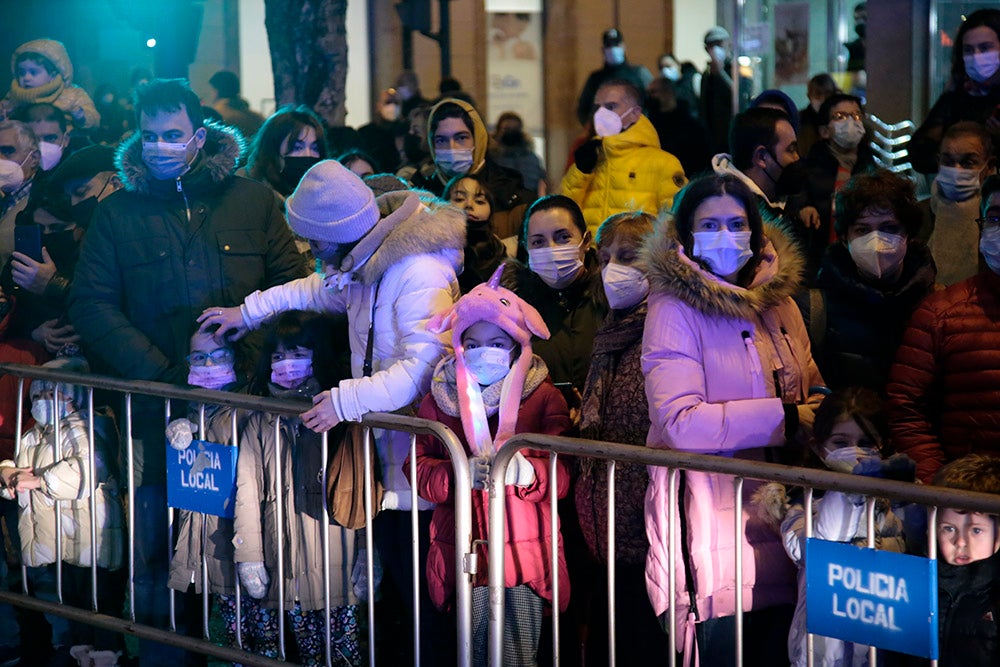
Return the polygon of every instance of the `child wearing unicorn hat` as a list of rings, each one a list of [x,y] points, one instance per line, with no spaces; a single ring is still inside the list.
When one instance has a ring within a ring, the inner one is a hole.
[[[469,457],[472,480],[472,535],[480,562],[473,583],[473,664],[486,664],[489,609],[486,540],[488,536],[487,491],[494,454],[517,432],[561,435],[570,429],[569,411],[561,392],[551,383],[545,363],[531,351],[532,335],[547,339],[550,333],[538,312],[511,291],[499,286],[502,265],[487,283],[478,286],[457,301],[450,310],[430,320],[428,329],[442,334],[451,329],[454,354],[445,357],[435,369],[430,393],[423,400],[417,416],[441,422],[457,433]],[[504,658],[507,665],[535,665],[542,619],[546,606],[553,604],[553,575],[551,565],[550,484],[556,484],[559,498],[568,493],[569,475],[563,458],[558,462],[556,479],[550,478],[548,453],[526,449],[516,453],[507,470],[505,492],[506,501]],[[445,447],[433,437],[417,436],[417,490],[422,497],[437,504],[432,521],[427,576],[430,598],[442,610],[452,607],[455,587],[453,468]],[[569,600],[569,579],[559,537],[559,607],[564,610]]]

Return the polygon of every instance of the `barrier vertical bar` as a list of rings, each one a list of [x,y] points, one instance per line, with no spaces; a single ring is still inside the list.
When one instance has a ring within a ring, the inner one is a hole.
[[[210,637],[209,617],[210,613],[209,580],[207,561],[208,535],[208,516],[204,513],[199,513],[201,521],[201,541],[202,547],[201,552],[200,565],[202,584],[202,624],[203,638],[209,641]],[[205,403],[199,403],[199,432],[202,438],[207,438],[205,411]]]
[[[324,500],[322,507],[322,531],[323,547],[322,551],[323,565],[324,599],[324,615],[325,661],[326,667],[331,667],[332,662],[331,649],[332,638],[331,633],[331,611],[330,586],[331,582],[330,561],[330,520],[328,503]],[[328,485],[329,431],[324,431],[321,435],[321,464],[320,475],[322,492],[327,493]]]
[[[677,551],[676,536],[678,516],[678,478],[679,470],[675,468],[668,468],[668,593],[669,597],[668,618],[668,641],[669,667],[676,667],[676,658],[677,654],[676,635],[676,557]]]
[[[865,504],[867,536],[867,547],[874,550],[876,546],[875,523],[875,502],[876,500],[874,496],[866,496],[865,500]],[[868,646],[868,653],[869,665],[877,665],[877,650],[875,646]]]
[[[932,560],[937,560],[938,554],[937,534],[938,510],[938,506],[932,506],[929,511],[928,522],[928,558]],[[939,659],[932,659],[930,662],[931,667],[938,667],[939,663]],[[940,624],[940,617],[938,620]]]
[[[608,602],[607,606],[608,620],[608,661],[609,667],[616,667],[616,622],[614,610],[615,606],[616,573],[615,562],[615,544],[616,524],[615,509],[616,505],[615,498],[615,479],[616,463],[614,459],[609,459],[607,463],[608,485],[608,512],[607,559],[607,590]]]
[[[19,376],[17,388],[17,408],[15,420],[15,450],[14,455],[15,461],[18,461],[21,448],[23,431],[23,410],[24,388],[25,379]],[[27,573],[27,567],[23,558],[19,553],[19,559],[21,562],[21,576],[22,592],[25,596],[29,594],[29,589]],[[17,530],[16,525],[12,530]]]
[[[97,582],[98,549],[97,526],[96,495],[97,484],[96,477],[96,450],[93,395],[94,389],[88,386],[88,400],[87,404],[88,420],[88,438],[90,445],[88,449],[88,490],[89,494],[88,505],[90,516],[90,536],[92,548],[92,554],[90,571],[91,585],[91,605],[94,612],[98,611]]]
[[[168,596],[169,626],[171,631],[176,632],[176,601],[174,589],[168,586],[167,592]],[[167,510],[167,547],[169,551],[172,540],[175,511],[168,503]],[[164,404],[165,426],[169,425],[172,415],[172,404],[169,399],[165,399]],[[168,553],[168,563],[171,555]]]
[[[559,603],[560,593],[559,570],[559,522],[557,500],[558,502],[558,470],[557,466],[558,454],[552,451],[549,457],[550,524],[550,530],[552,537],[551,569],[553,578],[552,633],[552,660],[555,667],[560,665],[560,630],[559,626],[560,614]]]
[[[415,665],[419,667],[421,663],[421,640],[420,636],[421,618],[420,601],[419,546],[418,496],[416,484],[417,477],[416,464],[416,434],[411,432],[409,447],[410,484],[411,504],[410,516],[411,520],[411,536],[412,542],[411,559],[413,583],[413,599],[414,653]],[[366,472],[366,481],[370,478]],[[366,451],[366,461],[369,459]]]
[[[742,493],[744,481],[742,477],[734,477],[735,503],[735,525],[734,529],[735,543],[735,559],[736,577],[735,596],[736,616],[735,621],[736,667],[742,667],[743,639],[743,577],[742,568],[743,562],[742,537],[743,529],[742,514],[743,508]]]
[[[281,417],[277,416],[275,420],[275,470],[276,520],[277,554],[278,615],[279,657],[282,661],[286,659],[285,634],[284,555],[284,488],[282,450]]]
[[[375,663],[375,604],[374,581],[374,550],[371,518],[373,505],[373,497],[371,459],[372,432],[370,428],[364,426],[363,430],[364,482],[364,504],[365,508],[366,542],[367,558],[366,562],[368,586],[369,655],[369,666],[374,667]]]
[[[63,577],[62,558],[62,501],[58,499],[53,499],[55,516],[55,556],[57,599],[59,604],[63,604],[62,581]],[[60,391],[58,382],[55,382],[52,397],[53,449],[53,464],[58,463],[62,457],[61,436],[61,414],[59,408]]]
[[[488,539],[488,592],[489,604],[488,661],[489,667],[503,667],[504,600],[505,596],[504,562],[505,552],[503,537]],[[491,478],[488,490],[489,503],[488,510],[488,536],[504,536],[506,487],[505,484],[505,470],[500,470],[498,459],[503,459],[507,448],[501,448],[497,453],[491,471]],[[553,593],[553,609],[558,608],[558,596]]]
[[[812,486],[805,489],[804,505],[805,521],[805,536],[807,540],[813,536],[813,510],[814,490]],[[806,661],[807,667],[813,667],[814,663],[814,659],[813,654],[815,641],[813,633],[807,633],[806,638]],[[804,560],[805,556],[804,544],[801,548],[800,558]]]
[[[128,586],[129,600],[129,617],[132,622],[136,621],[135,610],[135,498],[134,447],[132,419],[132,393],[125,393],[126,446],[127,484],[128,508],[128,533],[130,537],[128,541],[129,576]]]
[[[242,610],[241,606],[242,600],[241,587],[238,575],[237,565],[235,561],[232,564],[234,580],[236,615],[236,637],[237,645],[240,649],[244,648],[243,644],[242,629]],[[231,446],[238,448],[237,417],[237,410],[233,409],[230,416],[230,432]]]

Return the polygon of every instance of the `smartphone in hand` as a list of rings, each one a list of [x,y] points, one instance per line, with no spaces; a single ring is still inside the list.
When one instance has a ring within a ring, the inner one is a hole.
[[[40,225],[32,223],[24,225],[16,225],[14,230],[15,250],[30,257],[38,262],[43,262],[42,251],[42,229]]]

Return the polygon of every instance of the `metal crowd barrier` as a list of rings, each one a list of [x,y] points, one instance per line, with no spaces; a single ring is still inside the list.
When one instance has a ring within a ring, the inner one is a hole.
[[[91,610],[82,610],[62,604],[61,502],[55,500],[56,532],[56,582],[58,603],[29,598],[26,565],[22,565],[22,595],[0,590],[0,601],[94,626],[151,640],[223,660],[261,667],[285,665],[284,613],[278,613],[279,661],[243,651],[240,581],[233,565],[236,584],[236,638],[239,649],[213,644],[208,623],[210,604],[205,535],[208,527],[202,521],[202,640],[176,633],[174,591],[170,589],[170,631],[135,623],[135,469],[132,421],[132,399],[136,394],[164,399],[166,422],[170,420],[170,400],[201,404],[199,419],[200,433],[205,433],[204,405],[223,406],[241,410],[265,412],[278,416],[276,434],[280,453],[281,418],[297,417],[302,411],[301,403],[202,389],[187,389],[155,382],[131,381],[16,364],[0,364],[0,372],[18,377],[15,459],[23,436],[22,411],[26,378],[87,386],[89,452],[87,482],[91,517],[96,518],[96,493],[94,419],[94,389],[124,394],[123,434],[127,465],[128,619],[97,613],[97,549],[91,549]],[[456,549],[456,586],[458,659],[461,666],[471,665],[471,579],[466,566],[471,547],[471,484],[464,449],[452,431],[438,422],[390,414],[373,413],[365,416],[365,515],[371,517],[373,495],[371,469],[372,428],[410,433],[411,479],[416,479],[416,435],[430,435],[441,441],[449,451],[455,474],[456,541],[467,546]],[[329,510],[323,503],[323,558],[326,664],[330,666],[330,581]],[[367,557],[369,665],[375,665],[374,554],[371,529],[366,534]],[[422,563],[418,563],[417,491],[411,488],[411,525],[413,545],[413,573],[416,592],[424,579]],[[284,553],[283,534],[279,529],[277,571],[278,600],[284,601]],[[420,664],[419,594],[415,592],[413,603],[414,625],[414,653],[416,664]],[[322,435],[322,488],[326,488],[328,437]],[[168,564],[173,554],[173,508],[168,511]],[[283,526],[283,495],[278,488],[276,513],[278,526]],[[60,435],[57,419],[54,434],[55,460],[63,458],[59,451]],[[232,415],[232,445],[239,443],[235,411]],[[91,520],[90,545],[97,545],[96,520]],[[53,414],[58,415],[58,388],[53,395]],[[281,456],[276,461],[276,478],[281,480]]]
[[[563,455],[605,459],[609,476],[607,556],[608,586],[608,666],[616,665],[614,608],[615,564],[615,467],[619,461],[669,468],[669,517],[668,572],[670,605],[667,628],[676,628],[675,589],[678,473],[683,470],[733,475],[736,503],[734,528],[737,546],[742,541],[742,487],[744,479],[766,480],[805,488],[806,537],[812,537],[812,498],[814,488],[865,495],[869,546],[874,547],[874,497],[911,502],[929,507],[928,534],[929,558],[936,559],[937,506],[1000,515],[1000,500],[998,496],[786,465],[581,439],[533,434],[519,434],[509,439],[498,452],[491,471],[492,482],[489,492],[489,534],[500,539],[489,539],[489,599],[490,603],[489,660],[490,667],[503,667],[504,546],[505,484],[506,468],[516,452],[524,448],[548,451],[550,456],[550,476],[555,479],[557,458]],[[736,666],[743,666],[742,548],[735,548],[736,594]],[[558,517],[556,509],[556,483],[551,485],[553,598],[558,601]],[[553,604],[552,664],[559,665],[559,605]],[[669,646],[667,664],[675,667],[677,660],[677,638],[672,631],[668,633]],[[810,634],[807,664],[813,665]],[[870,664],[875,664],[875,650],[870,648]]]

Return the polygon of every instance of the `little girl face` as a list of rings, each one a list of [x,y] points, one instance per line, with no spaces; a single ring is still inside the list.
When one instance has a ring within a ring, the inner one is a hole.
[[[23,88],[29,89],[43,86],[51,81],[53,77],[43,65],[32,60],[22,60],[16,67],[18,83]]]
[[[467,351],[472,349],[490,347],[502,349],[509,351],[513,350],[516,342],[502,329],[489,321],[479,321],[468,327],[463,334],[462,339],[463,346]]]
[[[853,418],[846,418],[836,423],[830,434],[821,444],[821,455],[845,447],[852,447],[875,450],[879,448],[877,443],[867,434],[863,430]]]
[[[477,180],[465,178],[458,181],[452,189],[449,195],[449,201],[464,211],[468,220],[478,222],[486,221],[492,215],[488,199],[485,192]]]
[[[303,384],[313,376],[312,367],[313,350],[299,346],[289,348],[280,343],[271,356],[272,382],[286,389],[295,389]]]

